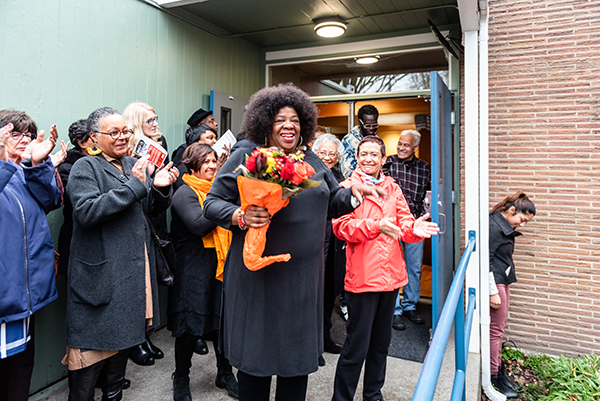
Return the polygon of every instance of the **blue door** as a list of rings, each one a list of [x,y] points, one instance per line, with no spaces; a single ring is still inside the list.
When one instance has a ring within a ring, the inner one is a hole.
[[[445,300],[452,282],[454,270],[453,261],[453,211],[452,198],[453,185],[452,162],[452,97],[451,93],[439,75],[435,71],[431,73],[431,167],[432,171],[431,180],[431,220],[439,224],[440,230],[438,237],[432,237],[432,326],[435,331]]]

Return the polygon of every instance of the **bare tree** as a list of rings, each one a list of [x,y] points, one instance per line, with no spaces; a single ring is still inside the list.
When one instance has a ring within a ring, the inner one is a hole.
[[[395,85],[408,74],[399,74],[397,75],[385,75],[369,76],[350,78],[343,79],[340,81],[340,85],[345,86],[351,85],[355,87],[355,93],[362,93],[385,92],[392,91]]]

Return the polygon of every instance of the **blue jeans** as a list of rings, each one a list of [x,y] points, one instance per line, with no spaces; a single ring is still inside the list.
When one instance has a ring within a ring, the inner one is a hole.
[[[403,311],[411,310],[415,310],[420,297],[420,285],[421,271],[423,256],[424,241],[416,243],[408,243],[400,241],[403,247],[404,258],[406,266],[408,278],[408,282],[403,288],[403,301],[400,300],[400,295],[397,297],[395,309],[395,315],[402,315]]]

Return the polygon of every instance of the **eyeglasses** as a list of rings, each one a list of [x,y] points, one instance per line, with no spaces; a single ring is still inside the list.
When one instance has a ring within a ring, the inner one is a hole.
[[[154,116],[154,117],[144,121],[146,123],[149,125],[151,125],[155,122],[158,122],[158,116]]]
[[[360,118],[359,121],[365,128],[370,129],[377,129],[379,125],[378,123],[369,124],[365,124]]]
[[[129,129],[125,129],[121,131],[117,130],[112,131],[109,133],[104,132],[96,131],[96,133],[105,135],[109,135],[112,139],[118,139],[121,135],[126,139],[131,137],[133,133],[133,131]]]
[[[22,132],[11,131],[11,135],[14,141],[19,141],[24,137],[28,138],[31,141],[35,140],[37,138],[37,134],[26,132],[22,133]]]
[[[337,153],[333,152],[327,153],[329,152],[324,151],[320,151],[316,154],[318,154],[318,156],[323,158],[328,157],[332,159],[337,157],[338,155]]]

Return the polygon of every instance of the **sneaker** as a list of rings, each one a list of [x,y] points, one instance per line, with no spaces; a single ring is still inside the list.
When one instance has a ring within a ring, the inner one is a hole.
[[[345,305],[341,305],[340,309],[342,317],[346,322],[348,319],[348,313],[347,306]]]

